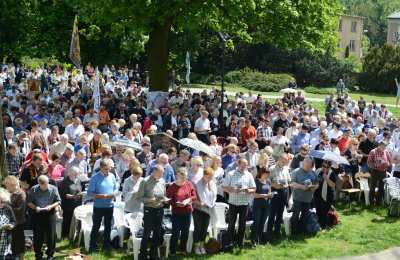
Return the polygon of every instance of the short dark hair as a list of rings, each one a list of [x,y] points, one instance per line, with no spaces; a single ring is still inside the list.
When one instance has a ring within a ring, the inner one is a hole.
[[[256,177],[257,179],[262,178],[260,177],[264,174],[270,174],[270,170],[265,167],[262,167],[258,169]]]

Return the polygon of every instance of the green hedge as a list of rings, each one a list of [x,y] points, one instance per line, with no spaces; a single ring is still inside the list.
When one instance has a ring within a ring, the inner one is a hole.
[[[336,89],[334,88],[319,87],[315,86],[311,85],[313,86],[309,86],[305,88],[304,87],[304,91],[307,93],[314,94],[328,95],[337,93],[336,92]]]
[[[251,70],[246,68],[246,69],[232,71],[227,73],[225,77],[226,83],[237,84],[248,89],[259,91],[268,92],[274,92],[279,91],[287,87],[289,83],[295,80],[291,75],[287,74],[271,74],[273,73],[268,74],[257,71]]]

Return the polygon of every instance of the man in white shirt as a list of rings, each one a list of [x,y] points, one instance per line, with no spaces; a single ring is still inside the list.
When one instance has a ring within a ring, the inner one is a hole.
[[[75,143],[80,136],[86,131],[81,123],[81,122],[80,118],[76,117],[75,119],[74,117],[73,123],[69,124],[65,129],[65,132],[63,133],[67,134],[70,141],[71,142]]]
[[[207,144],[209,143],[209,133],[211,130],[210,126],[210,122],[208,118],[209,113],[205,110],[201,111],[201,117],[196,120],[195,123],[194,130],[197,135],[198,139],[202,141]]]

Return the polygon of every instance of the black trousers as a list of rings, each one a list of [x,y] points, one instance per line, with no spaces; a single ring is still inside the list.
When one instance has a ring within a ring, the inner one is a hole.
[[[43,255],[42,248],[45,242],[47,246],[46,255],[51,258],[54,254],[56,245],[56,217],[54,211],[49,213],[32,213],[33,240],[33,245],[36,259],[42,259]]]
[[[143,260],[147,259],[147,253],[148,243],[151,242],[150,251],[150,259],[154,260],[158,259],[158,255],[157,250],[163,232],[162,229],[162,223],[164,212],[164,208],[156,208],[144,207],[144,214],[143,218],[144,224],[143,236],[141,241],[141,245],[139,259]],[[151,234],[153,234],[151,240],[149,242]]]
[[[329,200],[325,201],[319,196],[314,196],[314,202],[316,209],[316,213],[318,217],[318,221],[322,229],[328,228],[330,224],[329,222],[328,213],[330,209],[332,204]]]
[[[229,204],[228,215],[228,232],[232,241],[236,241],[239,246],[243,246],[244,236],[245,234],[246,222],[248,210],[248,205],[244,205],[236,206],[238,205]],[[239,215],[238,230],[236,237],[235,236],[235,228],[236,220],[238,215]]]
[[[170,247],[171,254],[175,254],[178,242],[179,239],[180,241],[180,248],[179,248],[181,252],[186,252],[186,248],[188,239],[189,231],[191,220],[191,215],[192,214],[189,213],[185,214],[172,214],[172,234],[171,238]]]
[[[203,211],[195,209],[193,212],[194,229],[193,238],[194,243],[203,242],[205,241],[210,220],[210,215],[206,213]]]
[[[62,236],[63,238],[67,238],[69,234],[71,222],[74,210],[75,209],[63,209],[63,214],[62,231]]]
[[[300,227],[299,229],[300,213],[301,215],[302,216],[306,216],[309,212],[311,205],[311,203],[296,201],[293,202],[292,213],[291,222],[292,232],[293,234],[297,234],[301,232]]]
[[[110,235],[111,231],[113,215],[113,207],[109,208],[95,208],[94,206],[93,211],[93,217],[92,215],[93,224],[90,236],[90,250],[88,251],[94,251],[97,247],[97,245],[96,241],[103,217],[104,219],[104,241],[103,248],[107,249],[111,247]]]
[[[267,231],[270,235],[273,231],[276,234],[280,234],[281,225],[283,221],[283,214],[285,206],[287,202],[288,195],[289,189],[274,189],[277,193],[271,200],[270,214],[269,215],[267,227]]]
[[[372,204],[375,201],[378,205],[382,202],[384,195],[384,184],[383,179],[386,178],[386,172],[382,171],[378,171],[374,169],[369,170],[371,174],[370,183],[370,200]],[[375,196],[375,190],[377,186],[378,190],[377,196]]]

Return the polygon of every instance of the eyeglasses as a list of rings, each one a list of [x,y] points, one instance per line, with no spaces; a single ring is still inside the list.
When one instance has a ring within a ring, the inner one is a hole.
[[[322,165],[322,168],[329,168],[329,166],[327,165]]]

